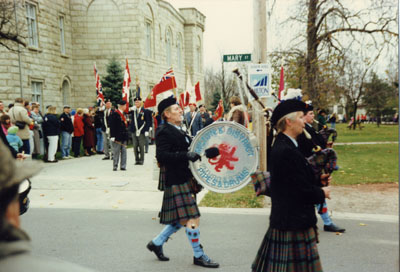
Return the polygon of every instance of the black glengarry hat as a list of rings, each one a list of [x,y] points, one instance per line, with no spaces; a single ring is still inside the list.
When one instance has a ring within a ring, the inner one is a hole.
[[[176,101],[176,99],[172,96],[169,97],[161,101],[158,106],[158,114],[162,114],[164,110],[171,106],[175,104],[177,104]]]
[[[117,104],[123,106],[121,105],[126,105],[126,101],[125,100],[121,100],[117,102]]]
[[[274,127],[281,118],[290,113],[300,111],[304,112],[308,109],[306,109],[306,105],[304,102],[297,100],[293,99],[289,99],[280,103],[274,110],[271,119],[271,123],[273,127]]]

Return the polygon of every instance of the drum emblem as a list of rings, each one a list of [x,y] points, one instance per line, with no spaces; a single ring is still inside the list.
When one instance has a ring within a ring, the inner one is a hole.
[[[214,146],[219,148],[220,155],[215,158],[211,159],[208,160],[210,164],[215,165],[215,169],[217,172],[221,172],[221,167],[222,169],[225,165],[229,170],[234,170],[235,166],[230,163],[233,162],[237,161],[240,159],[238,157],[234,157],[234,154],[237,148],[236,146],[232,146],[228,143],[224,142],[218,145]]]

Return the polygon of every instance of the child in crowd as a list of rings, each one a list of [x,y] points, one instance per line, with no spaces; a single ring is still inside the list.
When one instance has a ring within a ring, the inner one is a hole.
[[[16,135],[19,129],[15,126],[12,126],[8,128],[8,135],[6,136],[7,140],[12,147],[18,152],[19,152],[19,150],[23,145],[23,143],[20,137]]]

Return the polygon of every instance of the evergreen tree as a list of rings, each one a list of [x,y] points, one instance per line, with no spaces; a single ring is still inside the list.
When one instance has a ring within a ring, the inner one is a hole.
[[[122,98],[122,91],[123,83],[124,79],[123,68],[119,62],[118,62],[114,56],[110,61],[107,66],[107,74],[101,81],[102,83],[105,100],[110,100],[115,106]]]

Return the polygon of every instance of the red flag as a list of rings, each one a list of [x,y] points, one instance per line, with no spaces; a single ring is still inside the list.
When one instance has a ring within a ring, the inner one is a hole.
[[[100,79],[96,66],[96,64],[94,64],[94,71],[96,83],[96,87],[97,101],[98,106],[103,106],[105,104],[104,100],[104,96],[102,90],[102,85],[100,81]]]
[[[280,78],[279,90],[278,94],[278,98],[280,101],[281,97],[281,93],[284,89],[284,72],[283,65],[281,65]]]
[[[186,91],[182,93],[181,92],[179,99],[179,103],[182,109],[183,109],[189,105],[190,95],[190,93]]]
[[[131,80],[129,68],[128,61],[126,58],[126,67],[124,75],[124,79],[122,93],[122,100],[126,101],[126,106],[127,104],[125,111],[127,114],[129,111],[129,88]]]
[[[158,95],[169,90],[174,89],[177,87],[173,70],[172,71],[172,68],[166,72],[163,76],[158,84],[154,86],[152,90],[144,103],[144,108],[154,107],[157,104],[156,99],[157,95]]]
[[[198,81],[195,86],[195,90],[196,102],[202,100],[200,89],[200,86]]]
[[[223,116],[224,110],[224,108],[222,100],[220,100],[217,107],[215,112],[215,116],[213,117],[214,121],[218,120],[219,119]]]

